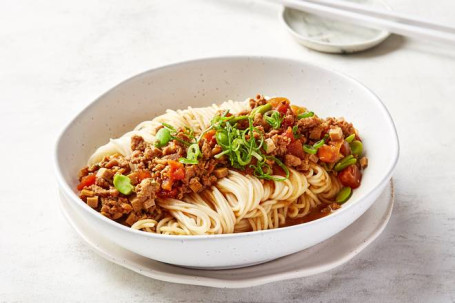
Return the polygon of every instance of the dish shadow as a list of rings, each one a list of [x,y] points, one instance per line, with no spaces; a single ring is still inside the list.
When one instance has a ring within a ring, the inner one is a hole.
[[[383,56],[393,52],[404,47],[407,43],[407,39],[405,37],[393,34],[391,34],[388,38],[378,45],[370,49],[361,52],[355,53],[345,54],[351,56],[355,56],[361,58],[367,58]]]

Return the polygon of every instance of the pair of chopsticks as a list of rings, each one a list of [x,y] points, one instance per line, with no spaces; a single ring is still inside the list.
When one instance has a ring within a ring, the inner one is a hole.
[[[455,46],[455,28],[427,21],[388,10],[369,7],[351,2],[336,0],[273,0],[273,2],[279,3],[287,7],[307,12],[337,20],[357,24],[362,26],[380,29],[384,29],[395,34],[439,42],[447,43]]]

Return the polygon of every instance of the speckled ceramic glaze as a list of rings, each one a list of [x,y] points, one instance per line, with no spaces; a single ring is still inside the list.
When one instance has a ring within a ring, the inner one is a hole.
[[[282,20],[284,25],[292,35],[296,38],[298,42],[307,47],[321,52],[334,53],[351,53],[365,50],[375,46],[382,42],[390,35],[388,31],[369,28],[345,22],[330,19],[313,14],[289,8],[284,8],[281,15]],[[379,0],[342,0],[374,7],[390,8],[385,3]]]
[[[65,129],[59,139],[56,148],[56,172],[62,196],[78,214],[86,219],[86,223],[101,236],[109,239],[117,245],[145,257],[176,265],[211,269],[241,267],[265,262],[297,252],[315,245],[340,232],[363,214],[374,202],[388,184],[398,159],[399,146],[396,131],[390,115],[379,99],[369,90],[358,82],[347,76],[307,63],[290,59],[255,57],[224,57],[189,61],[151,70],[125,81],[107,92],[82,111]],[[362,184],[342,207],[331,215],[309,223],[282,228],[248,233],[200,236],[180,236],[153,234],[131,229],[106,218],[81,201],[76,194],[78,170],[85,165],[90,154],[111,137],[116,137],[131,129],[141,121],[148,120],[164,112],[167,108],[176,109],[191,106],[206,106],[230,99],[243,100],[258,93],[271,96],[286,96],[296,104],[305,106],[323,116],[343,116],[360,130],[370,165],[363,175]]]

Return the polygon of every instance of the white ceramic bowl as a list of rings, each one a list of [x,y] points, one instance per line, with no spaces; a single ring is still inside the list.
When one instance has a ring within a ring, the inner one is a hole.
[[[56,148],[56,173],[62,197],[100,233],[122,247],[149,258],[176,265],[211,269],[241,267],[264,262],[297,252],[321,242],[347,227],[368,209],[384,189],[392,174],[398,159],[399,149],[397,134],[392,120],[386,108],[371,91],[350,77],[304,62],[281,58],[247,57],[221,57],[184,62],[151,70],[129,79],[110,90],[87,107],[66,127],[58,140]],[[365,171],[361,185],[343,207],[329,216],[305,224],[265,231],[235,234],[203,236],[174,236],[153,234],[130,229],[104,217],[81,201],[76,194],[77,176],[79,169],[85,165],[90,154],[99,146],[106,143],[109,138],[122,135],[143,120],[148,120],[164,112],[167,108],[176,109],[191,106],[205,106],[230,99],[243,100],[258,93],[273,96],[286,96],[294,103],[304,105],[322,117],[331,116],[343,116],[359,129],[369,160],[369,167]]]

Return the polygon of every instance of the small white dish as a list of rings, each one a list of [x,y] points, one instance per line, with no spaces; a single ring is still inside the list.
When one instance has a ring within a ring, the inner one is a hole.
[[[239,269],[221,270],[201,270],[179,267],[152,260],[134,253],[115,244],[108,239],[101,236],[87,221],[85,217],[74,211],[69,203],[64,199],[60,199],[60,208],[68,222],[76,232],[97,254],[110,261],[147,277],[168,282],[223,288],[239,288],[255,286],[273,282],[309,276],[330,270],[347,262],[369,245],[382,233],[391,215],[394,201],[393,182],[389,184],[371,208],[351,225],[338,234],[319,244],[298,253],[275,260],[268,263]]]
[[[57,143],[55,162],[57,179],[63,198],[78,212],[87,219],[87,223],[101,235],[124,248],[151,259],[180,266],[214,269],[239,267],[262,263],[292,254],[320,243],[346,228],[370,208],[388,184],[398,160],[399,152],[398,138],[393,121],[384,105],[369,89],[350,77],[301,61],[283,58],[239,56],[201,59],[179,63],[151,70],[134,77],[118,85],[93,102],[77,116],[64,130]],[[287,96],[294,104],[306,106],[322,117],[333,116],[344,117],[359,129],[369,161],[369,167],[364,172],[361,185],[341,208],[329,216],[303,224],[263,231],[232,234],[189,236],[180,236],[149,233],[131,229],[105,217],[81,201],[76,193],[78,171],[86,164],[90,154],[99,146],[107,142],[108,138],[117,137],[131,129],[141,121],[149,120],[169,109],[206,106],[230,99],[243,100],[258,93],[273,96]]]
[[[384,41],[390,34],[388,31],[363,27],[345,22],[330,19],[313,14],[285,7],[280,15],[284,25],[292,36],[301,44],[311,49],[322,52],[331,53],[352,53],[366,50],[375,46]],[[350,0],[348,1],[370,6],[391,9],[385,3],[379,0]]]

